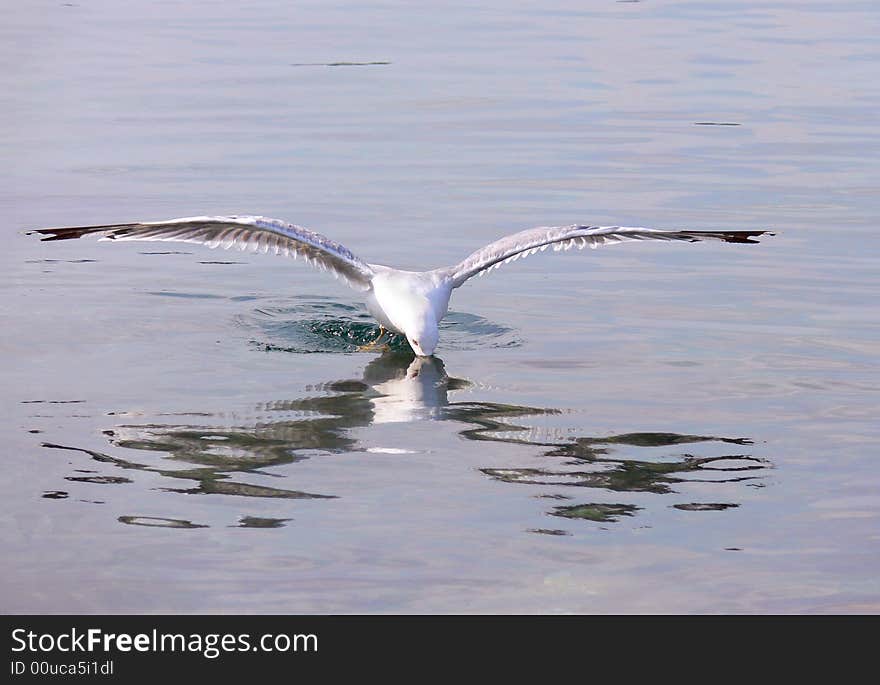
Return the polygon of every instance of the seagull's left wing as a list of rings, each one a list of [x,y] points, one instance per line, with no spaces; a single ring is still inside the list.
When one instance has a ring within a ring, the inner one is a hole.
[[[359,290],[370,290],[374,270],[342,245],[322,235],[280,220],[256,216],[227,216],[223,217],[189,217],[162,221],[79,227],[37,229],[26,233],[46,235],[45,241],[71,239],[94,234],[101,235],[101,240],[138,241],[174,241],[202,244],[212,248],[219,247],[226,249],[234,246],[240,249],[266,253],[270,251],[285,256],[302,257],[304,261],[345,280],[352,287]]]
[[[504,264],[552,247],[556,251],[588,247],[592,248],[621,242],[650,240],[694,242],[712,240],[734,243],[756,243],[755,237],[770,233],[764,230],[748,231],[716,231],[664,230],[631,227],[570,225],[559,227],[538,227],[504,237],[478,250],[457,265],[442,270],[454,288],[459,287],[471,277],[484,274]]]

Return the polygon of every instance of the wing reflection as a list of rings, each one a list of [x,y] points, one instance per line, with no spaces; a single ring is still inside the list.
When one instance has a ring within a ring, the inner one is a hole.
[[[223,494],[250,498],[327,499],[335,496],[265,484],[267,477],[290,479],[296,470],[267,469],[288,465],[317,454],[364,451],[352,429],[395,422],[450,421],[464,425],[459,434],[468,440],[534,446],[542,463],[526,467],[504,464],[482,467],[480,473],[499,482],[540,487],[536,496],[553,500],[567,500],[591,487],[599,500],[611,493],[675,493],[677,484],[696,483],[760,485],[771,463],[747,452],[748,439],[667,433],[630,433],[601,437],[571,436],[573,428],[550,428],[539,424],[565,422],[567,415],[559,410],[488,402],[450,402],[449,395],[473,385],[468,381],[449,376],[439,358],[414,358],[410,353],[387,352],[366,365],[360,379],[338,380],[307,388],[309,397],[260,403],[247,412],[162,415],[160,422],[119,424],[103,432],[115,450],[142,455],[134,459],[87,449],[44,443],[46,447],[80,452],[100,463],[121,469],[151,472],[169,480],[160,490],[183,494]],[[588,501],[556,506],[546,513],[563,518],[608,522],[635,515],[641,507],[627,502]],[[92,476],[68,476],[68,483],[127,484],[132,478],[77,469]],[[246,515],[239,518],[238,527],[267,528],[283,526],[289,519]],[[682,511],[716,511],[738,506],[735,502],[682,502],[671,505]],[[170,525],[149,517],[120,517],[125,524]],[[560,534],[565,531],[537,529],[541,533]],[[165,416],[173,417],[174,423],[164,423]]]

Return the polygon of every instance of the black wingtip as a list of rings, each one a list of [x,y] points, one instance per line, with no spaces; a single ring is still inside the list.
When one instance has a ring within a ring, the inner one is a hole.
[[[735,231],[699,232],[688,232],[697,240],[701,240],[707,238],[721,239],[725,242],[743,244],[755,244],[761,241],[754,239],[761,236],[775,236],[774,232],[765,229],[763,230]]]
[[[761,242],[755,238],[765,235],[774,235],[766,230],[759,230],[757,231],[741,231],[725,232],[725,242],[738,243],[742,244],[747,243],[753,244]]]
[[[45,241],[63,240],[68,239],[78,238],[85,234],[85,232],[77,231],[73,231],[66,229],[36,229],[25,232],[25,235],[37,235],[44,236],[39,239]]]
[[[118,224],[114,225],[89,226],[81,227],[69,227],[47,228],[36,229],[25,231],[25,235],[42,235],[41,241],[52,241],[76,239],[91,234],[104,233],[110,231],[121,231],[134,225],[135,224]]]

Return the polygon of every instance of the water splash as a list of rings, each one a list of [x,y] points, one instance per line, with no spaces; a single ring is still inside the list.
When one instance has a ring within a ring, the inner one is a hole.
[[[235,323],[252,334],[250,342],[255,349],[272,352],[313,353],[356,352],[376,341],[380,334],[380,328],[363,306],[338,302],[330,298],[312,297],[295,298],[295,303],[276,306],[262,306],[238,317]],[[489,348],[506,348],[520,346],[522,342],[511,329],[472,314],[451,311],[440,324],[441,350],[471,350]],[[383,347],[392,352],[408,352],[409,346],[404,336],[386,332],[380,342]]]

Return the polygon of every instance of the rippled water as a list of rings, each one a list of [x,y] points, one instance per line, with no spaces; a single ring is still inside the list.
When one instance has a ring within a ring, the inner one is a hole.
[[[325,297],[312,297],[302,298],[294,296],[287,298],[287,306],[256,308],[253,313],[240,317],[236,323],[253,333],[252,345],[261,350],[301,353],[322,352],[391,351],[403,353],[412,351],[404,336],[381,330],[378,324],[363,306],[344,304]],[[472,350],[497,347],[510,347],[522,344],[511,329],[488,321],[481,316],[451,310],[439,325],[446,350]]]
[[[880,611],[880,469],[878,465],[878,209],[880,14],[873,3],[625,2],[454,5],[286,3],[30,3],[12,9],[0,30],[3,71],[0,140],[6,162],[0,194],[4,229],[2,324],[2,611],[19,612],[875,612]],[[752,246],[640,244],[529,258],[456,291],[435,358],[415,359],[399,337],[383,337],[352,290],[287,260],[176,244],[41,243],[20,233],[25,228],[223,213],[256,213],[290,220],[338,239],[366,260],[419,269],[453,263],[497,236],[532,226],[581,222],[707,229],[773,229],[777,236]]]

